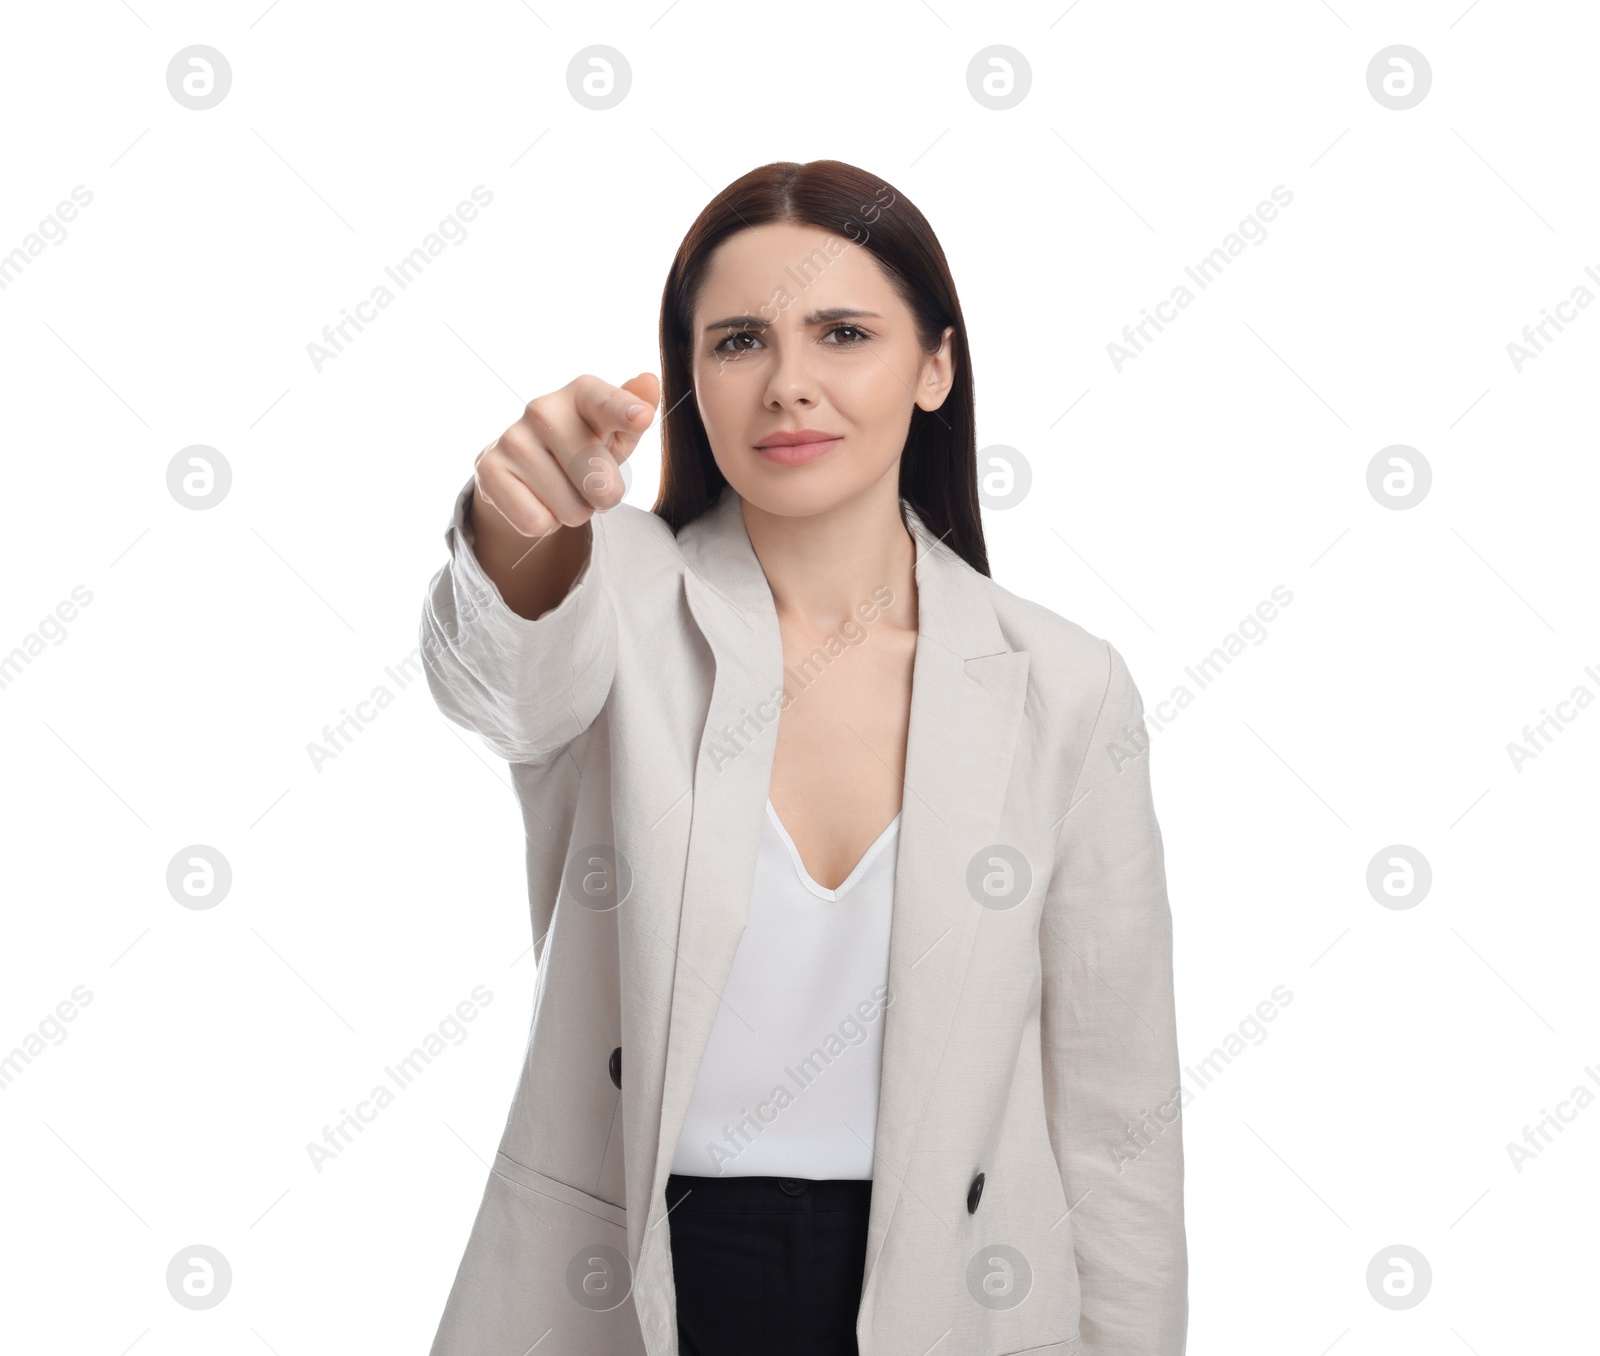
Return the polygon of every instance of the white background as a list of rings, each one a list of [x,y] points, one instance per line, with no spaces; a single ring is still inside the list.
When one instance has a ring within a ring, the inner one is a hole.
[[[1594,558],[1596,305],[1517,372],[1506,346],[1600,268],[1595,12],[1582,4],[1282,0],[1251,4],[713,4],[209,5],[106,3],[6,8],[0,92],[6,127],[0,254],[21,248],[79,184],[94,200],[0,291],[5,527],[0,656],[83,586],[93,598],[0,692],[6,833],[0,1057],[82,985],[93,998],[0,1093],[6,1183],[0,1348],[58,1353],[426,1352],[519,1074],[534,982],[519,817],[505,766],[438,712],[421,680],[399,689],[455,491],[524,401],[588,371],[617,382],[659,365],[655,339],[662,279],[683,232],[715,191],[762,162],[836,157],[865,167],[921,207],[947,250],[971,332],[981,443],[1020,450],[1035,475],[1025,502],[984,520],[994,577],[1117,645],[1151,709],[1278,584],[1294,594],[1267,632],[1153,739],[1152,766],[1173,907],[1182,1059],[1200,1061],[1281,984],[1294,1000],[1185,1112],[1193,1355],[1563,1351],[1591,1342],[1598,1107],[1588,1107],[1519,1173],[1506,1147],[1581,1084],[1600,1094],[1595,988],[1595,705],[1518,770],[1506,746],[1579,685],[1600,694]],[[321,1173],[306,1149],[479,984],[494,996],[467,1032]],[[318,373],[308,347],[481,183],[494,200],[417,282]],[[1120,373],[1106,348],[1281,183],[1293,204]],[[1395,1243],[1420,1249],[1434,1272],[1426,1300],[1396,1313],[1367,1293],[1368,1261]],[[1367,91],[1368,60],[1397,42],[1422,51],[1434,78],[1421,104],[1394,112]],[[193,843],[226,856],[234,884],[215,909],[180,908],[165,885],[169,861]],[[1425,855],[1434,885],[1416,908],[1381,908],[1365,886],[1368,862],[1393,843]],[[227,56],[233,85],[211,110],[182,107],[165,82],[172,55],[199,42]],[[194,512],[167,492],[167,465],[192,443],[218,449],[234,479],[220,506]],[[202,1242],[232,1264],[226,1302],[192,1312],[167,1294],[168,1260]],[[1428,497],[1400,512],[1368,492],[1367,464],[1389,444],[1415,447],[1433,469]],[[1012,110],[986,109],[967,90],[968,61],[994,43],[1025,56],[1032,87]],[[568,60],[597,42],[626,55],[632,90],[604,113],[568,93]],[[396,700],[320,771],[310,745],[379,684]],[[653,434],[632,460],[631,503],[650,507],[658,462]]]

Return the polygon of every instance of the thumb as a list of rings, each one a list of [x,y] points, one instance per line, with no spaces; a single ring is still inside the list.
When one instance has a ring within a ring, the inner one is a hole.
[[[661,383],[653,373],[646,372],[620,384],[620,388],[629,391],[638,396],[653,408],[658,408],[661,397]]]

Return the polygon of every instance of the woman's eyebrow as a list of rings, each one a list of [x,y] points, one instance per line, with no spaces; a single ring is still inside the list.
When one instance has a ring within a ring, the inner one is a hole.
[[[878,313],[847,307],[835,307],[812,311],[803,317],[802,323],[806,327],[856,318],[881,318]],[[753,315],[739,315],[706,324],[705,333],[725,329],[765,329],[773,322]]]

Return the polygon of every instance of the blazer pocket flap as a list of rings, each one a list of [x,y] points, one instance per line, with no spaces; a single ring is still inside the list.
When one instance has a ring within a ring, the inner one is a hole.
[[[626,1228],[627,1214],[625,1209],[568,1185],[513,1160],[502,1151],[497,1151],[493,1171],[526,1189],[622,1228]]]

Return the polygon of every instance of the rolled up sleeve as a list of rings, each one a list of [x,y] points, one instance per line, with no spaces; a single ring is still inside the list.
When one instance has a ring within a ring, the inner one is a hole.
[[[589,560],[560,604],[533,621],[513,613],[476,557],[466,517],[474,486],[470,479],[458,493],[445,538],[450,557],[428,584],[421,620],[420,643],[429,686],[439,708],[453,722],[478,733],[496,754],[512,763],[539,763],[555,757],[594,722],[610,691],[616,667],[617,633],[615,612],[607,591],[609,573],[605,514],[591,517],[592,542]]]
[[[1065,813],[1041,924],[1043,1061],[1049,1133],[1068,1198],[1081,1292],[1082,1356],[1183,1356],[1188,1313],[1180,1081],[1173,978],[1172,925],[1166,886],[1163,845],[1152,802],[1148,739],[1140,696],[1122,656],[1107,643],[1106,687]]]

